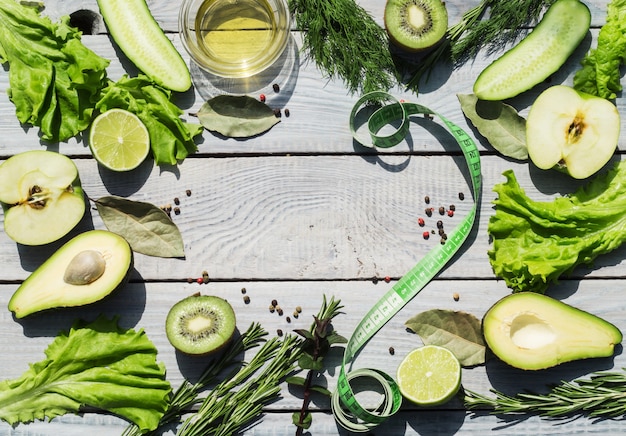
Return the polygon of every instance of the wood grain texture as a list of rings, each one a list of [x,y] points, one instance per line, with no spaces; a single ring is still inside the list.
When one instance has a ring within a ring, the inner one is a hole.
[[[365,314],[439,239],[424,240],[422,232],[432,229],[440,218],[450,230],[468,211],[472,204],[465,165],[453,138],[438,124],[414,116],[409,137],[396,147],[379,154],[352,141],[347,118],[358,96],[348,94],[340,80],[328,80],[299,51],[302,41],[301,29],[294,29],[282,77],[261,77],[244,88],[249,95],[267,94],[270,106],[291,110],[269,133],[243,141],[204,132],[198,143],[199,151],[175,167],[156,168],[149,161],[132,173],[116,174],[98,167],[81,137],[61,144],[41,144],[36,129],[19,125],[8,97],[8,73],[0,71],[0,161],[20,151],[47,148],[70,155],[77,164],[86,193],[93,199],[112,194],[162,206],[180,199],[180,214],[171,214],[185,241],[186,259],[163,259],[137,254],[130,282],[110,298],[86,307],[45,312],[17,322],[7,310],[0,310],[0,365],[3,379],[15,378],[44,356],[43,351],[59,331],[68,329],[77,318],[93,319],[98,315],[119,316],[122,327],[144,329],[159,351],[158,358],[167,366],[167,377],[176,388],[184,378],[195,379],[207,362],[178,355],[168,343],[164,331],[164,319],[172,304],[196,291],[226,297],[236,309],[239,330],[258,320],[273,337],[278,329],[307,328],[325,295],[340,298],[345,308],[334,324],[339,333],[349,337]],[[497,55],[482,54],[459,68],[437,67],[429,81],[421,85],[419,97],[399,87],[391,91],[396,97],[419,102],[443,114],[475,137],[482,156],[483,190],[478,218],[470,237],[449,265],[372,338],[354,363],[355,367],[373,367],[392,375],[404,355],[422,342],[404,327],[405,320],[422,311],[435,308],[467,311],[480,318],[493,303],[510,292],[501,280],[494,277],[486,255],[490,245],[486,227],[493,210],[493,185],[505,181],[501,172],[511,168],[530,197],[541,201],[570,193],[584,182],[500,157],[463,117],[456,95],[470,92],[475,78]],[[410,435],[496,434],[507,435],[623,434],[623,421],[580,419],[553,421],[526,416],[518,422],[465,411],[457,398],[444,407],[425,411],[404,403],[402,411],[371,434]],[[597,259],[593,266],[581,267],[548,291],[550,295],[608,320],[626,331],[626,304],[623,297],[626,272],[626,247]],[[568,363],[546,371],[522,372],[494,360],[483,366],[463,369],[463,387],[486,394],[492,386],[511,394],[525,389],[544,391],[549,384],[585,376],[594,371],[626,368],[626,359],[620,346],[614,357]],[[126,425],[123,420],[102,414],[88,413],[15,427],[0,423],[0,435],[120,435]],[[19,247],[0,231],[0,308],[4,308],[18,285],[64,241],[45,247]],[[563,69],[547,82],[509,102],[524,115],[539,92],[554,83],[570,83],[583,55],[594,45],[606,13],[606,0],[589,0],[593,29]],[[261,436],[295,434],[290,414],[301,405],[301,393],[284,385],[281,399],[266,408],[266,414],[243,434]],[[82,36],[86,45],[111,62],[108,72],[111,79],[138,72],[118,50],[99,19],[93,33]],[[206,77],[190,64],[196,88],[174,98],[189,122],[207,97],[233,89],[221,82],[202,87]],[[177,34],[178,1],[148,0],[152,14],[188,61]],[[334,422],[326,398],[314,397],[315,414],[309,435],[348,435]],[[80,11],[98,12],[96,0],[46,0],[44,13],[54,18]],[[424,212],[426,194],[434,207],[456,204],[454,218],[434,216],[421,228],[416,221]],[[334,389],[341,354],[339,349],[328,357],[327,387]],[[452,22],[479,1],[445,1]],[[105,225],[93,207],[73,234]],[[298,304],[305,310],[297,319],[270,313],[267,305],[276,297],[288,316]],[[361,0],[361,4],[382,24],[383,0]],[[212,280],[207,286],[187,282],[196,277],[207,269]],[[626,100],[621,95],[616,102],[620,113],[626,113]],[[623,127],[619,143],[620,151],[626,149],[626,131]],[[244,304],[241,289],[245,287],[251,302]],[[279,80],[281,92],[273,93],[272,84]]]

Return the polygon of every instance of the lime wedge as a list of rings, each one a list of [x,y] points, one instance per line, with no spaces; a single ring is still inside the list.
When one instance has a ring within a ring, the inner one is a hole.
[[[461,384],[461,366],[455,355],[448,349],[433,345],[427,345],[409,352],[399,366],[397,372],[397,383],[402,394],[405,398],[420,406],[434,406],[442,404],[448,401],[459,391]]]
[[[139,166],[146,158],[150,150],[150,142],[148,130],[142,121],[134,114],[128,111],[120,109],[111,109],[97,116],[92,124],[89,136],[89,145],[94,158],[103,166],[114,171],[129,171]]]

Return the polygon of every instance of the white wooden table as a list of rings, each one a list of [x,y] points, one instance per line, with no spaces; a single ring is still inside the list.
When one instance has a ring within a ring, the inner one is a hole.
[[[184,377],[196,377],[207,361],[177,356],[165,337],[164,322],[168,309],[180,299],[195,292],[225,296],[235,307],[240,331],[257,320],[273,335],[277,329],[308,328],[325,295],[341,299],[345,313],[335,320],[336,331],[348,338],[364,315],[439,239],[424,240],[417,219],[423,215],[426,194],[435,206],[455,203],[458,212],[445,223],[452,228],[472,205],[462,158],[451,138],[441,129],[412,124],[410,140],[380,155],[355,147],[348,126],[349,113],[358,96],[349,94],[341,82],[327,79],[295,49],[301,45],[301,32],[293,30],[295,73],[279,94],[263,88],[270,104],[291,110],[269,133],[247,140],[225,139],[204,131],[198,152],[176,167],[158,168],[150,161],[130,173],[113,174],[98,167],[85,143],[76,139],[46,146],[70,156],[77,164],[85,191],[92,198],[113,194],[161,205],[181,199],[180,215],[171,215],[184,236],[186,259],[164,259],[137,254],[129,284],[111,298],[88,307],[48,312],[16,322],[5,306],[15,289],[57,247],[21,248],[0,231],[0,331],[0,370],[3,380],[20,376],[29,364],[43,359],[43,351],[60,330],[68,329],[77,317],[93,319],[100,313],[119,316],[123,327],[143,328],[159,350],[158,359],[166,365],[169,379],[175,388]],[[442,66],[422,89],[417,101],[444,115],[475,137],[482,156],[483,189],[479,215],[473,233],[449,266],[375,336],[354,363],[393,373],[406,352],[421,345],[419,338],[405,330],[403,323],[418,312],[433,308],[463,310],[480,317],[495,301],[511,292],[492,272],[486,255],[490,245],[486,230],[492,212],[493,186],[503,181],[502,171],[512,168],[528,195],[540,200],[573,191],[580,183],[554,172],[541,172],[524,163],[502,158],[467,124],[455,94],[470,93],[475,78],[491,60],[483,55],[452,72]],[[586,419],[551,421],[532,416],[513,422],[484,413],[468,413],[457,399],[437,409],[421,409],[408,405],[371,434],[381,435],[522,434],[622,434],[624,422]],[[550,295],[600,316],[626,330],[625,283],[626,247],[598,259],[593,268],[578,268],[571,277],[550,289]],[[544,371],[525,373],[497,361],[463,371],[463,386],[486,394],[490,386],[513,393],[523,389],[544,390],[547,384],[580,377],[597,370],[626,367],[626,359],[619,348],[615,357],[577,362]],[[15,427],[0,423],[0,435],[119,435],[126,426],[125,420],[88,412]],[[8,76],[6,69],[0,73],[0,160],[25,150],[46,148],[37,137],[37,129],[20,126],[7,96]],[[303,402],[299,393],[284,386],[281,396],[245,435],[294,435],[291,414]],[[101,56],[111,59],[108,75],[114,79],[136,72],[126,59],[121,59],[101,20],[94,23],[94,34],[83,35],[83,42]],[[579,61],[595,39],[606,15],[606,0],[587,0],[593,16],[590,36],[551,83],[570,83]],[[177,33],[178,1],[153,0],[148,3],[155,17],[187,59]],[[335,422],[325,398],[314,397],[312,435],[347,434]],[[95,0],[47,0],[44,13],[54,18],[81,10],[99,12]],[[179,96],[175,102],[188,113],[197,111],[206,97],[197,89]],[[267,309],[271,299],[277,299],[288,314],[298,305],[304,309],[301,317],[290,322]],[[452,23],[478,1],[446,1]],[[334,390],[341,354],[329,356],[328,387]],[[524,114],[542,86],[511,101]],[[97,213],[92,211],[74,232],[104,227]],[[361,4],[382,23],[383,0],[361,0]],[[199,277],[204,269],[210,273],[210,284],[188,283],[187,277]],[[391,90],[398,99],[415,100],[415,94],[399,89]],[[626,127],[624,123],[618,147],[625,150]],[[617,99],[619,112],[626,115],[626,99]],[[250,303],[243,303],[241,288],[246,287]],[[458,192],[465,192],[465,201],[458,201]]]

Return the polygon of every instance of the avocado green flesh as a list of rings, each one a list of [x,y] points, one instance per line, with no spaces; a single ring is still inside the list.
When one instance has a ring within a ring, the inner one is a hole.
[[[117,234],[104,230],[93,230],[78,235],[61,247],[26,279],[13,295],[9,302],[8,307],[10,311],[14,312],[16,318],[21,318],[34,313],[49,309],[78,306],[94,303],[104,298],[124,283],[133,263],[133,253],[127,241]],[[104,271],[99,277],[90,283],[78,285],[74,285],[64,281],[64,276],[68,266],[78,253],[92,249],[100,253],[106,264]]]
[[[518,44],[488,66],[478,77],[474,85],[473,92],[481,100],[502,100],[516,96],[538,84],[546,79],[560,68],[582,41],[589,30],[591,19],[591,15],[588,7],[578,0],[559,0],[550,7],[534,30]]]
[[[552,367],[565,362],[596,357],[608,357],[614,354],[614,346],[622,341],[622,333],[612,324],[603,319],[545,295],[531,292],[520,292],[504,297],[490,308],[483,319],[483,333],[489,347],[497,357],[511,366],[526,370],[536,370]]]

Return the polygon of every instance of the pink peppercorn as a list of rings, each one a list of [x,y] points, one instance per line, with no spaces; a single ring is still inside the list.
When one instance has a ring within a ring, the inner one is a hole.
[[[420,217],[419,219],[418,217],[418,222],[419,226],[423,227],[425,224],[425,223],[424,219]]]
[[[430,232],[426,231],[424,231],[423,234],[423,238],[425,239],[429,239],[430,235]]]
[[[261,102],[265,102],[266,101],[266,97],[265,94],[260,94],[260,98],[259,96]]]
[[[447,211],[447,215],[450,217],[452,217],[454,215],[454,211],[450,209],[450,210]]]

